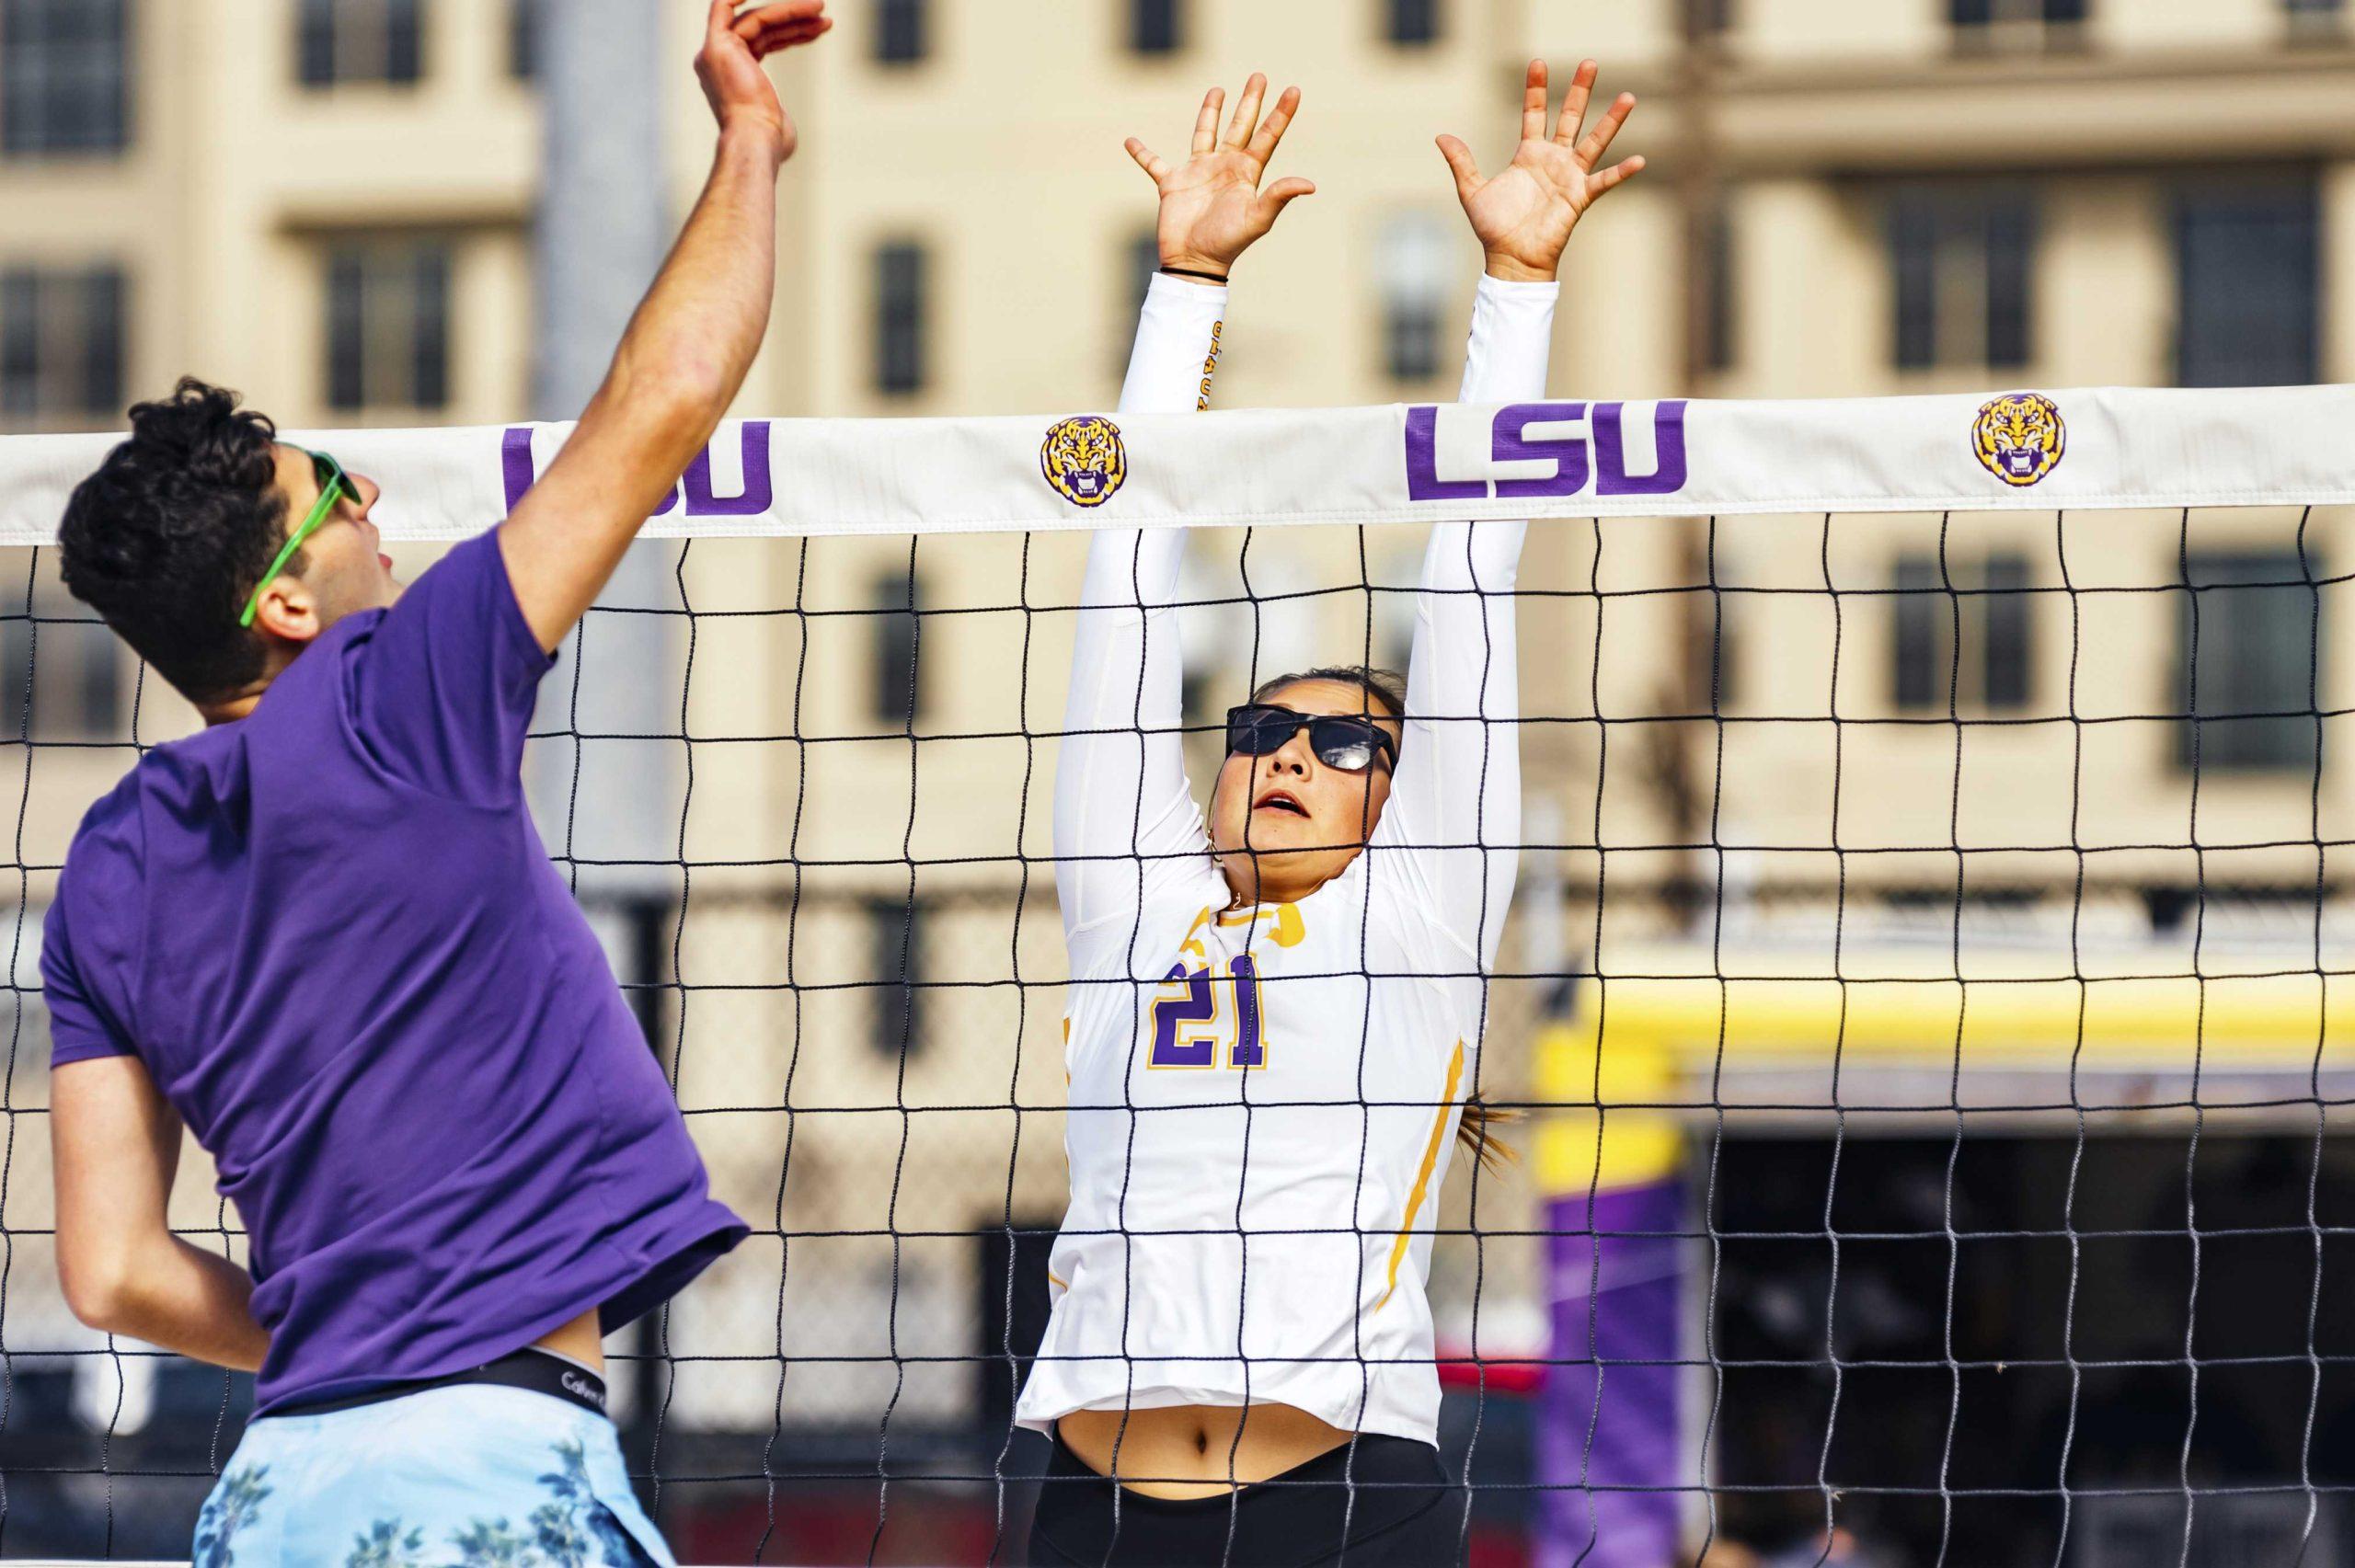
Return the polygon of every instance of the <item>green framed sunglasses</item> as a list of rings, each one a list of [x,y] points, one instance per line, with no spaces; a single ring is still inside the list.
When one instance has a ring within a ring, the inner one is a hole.
[[[279,576],[300,547],[328,519],[339,497],[349,497],[356,502],[359,498],[339,460],[324,452],[302,448],[311,459],[319,486],[319,498],[301,524],[289,534],[284,544],[256,586],[238,620],[240,628],[250,628],[258,614],[260,598],[265,589]]]

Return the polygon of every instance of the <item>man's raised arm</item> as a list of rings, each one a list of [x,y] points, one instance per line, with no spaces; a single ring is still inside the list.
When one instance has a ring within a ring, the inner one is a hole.
[[[713,171],[677,243],[633,317],[607,375],[564,448],[499,531],[502,555],[520,606],[541,647],[553,651],[595,600],[639,529],[713,433],[743,381],[766,328],[775,285],[775,177],[796,145],[796,131],[759,62],[769,53],[812,40],[831,27],[821,0],[752,6],[737,16],[735,0],[712,0],[695,68],[720,129]]]

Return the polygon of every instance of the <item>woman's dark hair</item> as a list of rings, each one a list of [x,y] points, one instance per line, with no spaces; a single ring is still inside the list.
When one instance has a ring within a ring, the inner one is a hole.
[[[1327,681],[1358,688],[1387,710],[1384,716],[1403,718],[1406,709],[1406,679],[1396,671],[1368,666],[1331,666],[1280,675],[1260,682],[1251,694],[1251,703],[1263,704],[1289,685],[1310,681]]]
[[[135,405],[129,411],[132,431],[73,492],[59,528],[62,575],[67,587],[176,688],[194,702],[217,701],[251,686],[265,670],[265,651],[259,636],[237,625],[239,609],[283,542],[285,499],[276,486],[275,426],[259,412],[239,409],[237,394],[184,377],[169,398]]]
[[[1252,703],[1265,703],[1291,684],[1309,681],[1327,681],[1358,688],[1385,711],[1384,716],[1403,719],[1406,710],[1406,681],[1398,672],[1367,666],[1330,666],[1281,675],[1260,683],[1251,694]],[[1499,1126],[1520,1118],[1516,1111],[1490,1107],[1476,1093],[1465,1102],[1457,1130],[1457,1139],[1484,1169],[1495,1173],[1507,1162],[1518,1160],[1518,1152],[1497,1134]]]
[[[1476,1093],[1465,1102],[1457,1130],[1457,1140],[1471,1153],[1480,1167],[1492,1174],[1500,1173],[1504,1163],[1519,1161],[1518,1151],[1498,1135],[1497,1128],[1501,1125],[1521,1119],[1521,1113],[1513,1108],[1491,1107]]]

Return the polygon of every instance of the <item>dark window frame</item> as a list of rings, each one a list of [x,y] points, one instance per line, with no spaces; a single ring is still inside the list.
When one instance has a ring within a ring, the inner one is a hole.
[[[0,738],[29,737],[32,744],[123,739],[126,659],[123,646],[103,621],[72,597],[59,578],[56,550],[42,549],[29,578],[21,551],[7,552],[6,588],[0,588]],[[29,689],[32,704],[29,716],[25,706]]]
[[[2188,184],[2177,191],[2173,221],[2177,309],[2174,373],[2179,386],[2220,386],[2310,383],[2318,378],[2323,303],[2323,199],[2315,177],[2304,171],[2277,179],[2245,178],[2228,184]]]
[[[902,397],[922,393],[928,383],[929,250],[919,241],[902,239],[881,242],[871,252],[874,301],[872,383],[877,393]]]
[[[1891,291],[1890,358],[1894,369],[1904,372],[1958,369],[2024,370],[2032,361],[2037,314],[2035,267],[2039,235],[2037,192],[2021,187],[1925,184],[1900,186],[1890,194],[1886,230]],[[1947,300],[1947,291],[1961,284],[1976,290],[1968,312]],[[1970,330],[1957,331],[1954,323],[1970,318]]]
[[[1383,38],[1390,46],[1401,48],[1425,48],[1439,44],[1445,32],[1444,0],[1383,0]]]
[[[132,137],[136,39],[131,0],[0,0],[0,157],[117,156],[128,151]]]
[[[1983,714],[2021,712],[2033,703],[2038,668],[2034,569],[2026,555],[1998,548],[1969,563],[1949,560],[1943,575],[1936,554],[1910,552],[1898,556],[1891,567],[1890,697],[1892,709],[1901,713],[1947,713]],[[1955,658],[1958,622],[1963,657]]]
[[[548,0],[508,0],[507,34],[507,73],[511,79],[523,82],[535,82],[544,69],[546,35],[543,13]]]
[[[912,1060],[924,1047],[925,906],[912,895],[903,898],[879,897],[867,900],[866,910],[870,957],[874,972],[869,1044],[877,1055],[891,1060],[904,1055]]]
[[[1411,385],[1429,381],[1440,373],[1448,355],[1446,324],[1453,300],[1444,278],[1448,269],[1442,258],[1453,241],[1445,224],[1423,211],[1396,213],[1381,231],[1376,246],[1378,331],[1381,372],[1392,380]]]
[[[339,237],[329,244],[325,259],[325,402],[338,414],[396,410],[443,411],[452,402],[454,378],[451,349],[458,247],[446,235],[368,234]],[[385,340],[405,345],[397,372],[371,358]],[[375,313],[396,310],[408,318],[385,326]]]
[[[1693,252],[1702,273],[1695,326],[1701,336],[1696,360],[1701,368],[1713,373],[1734,370],[1739,359],[1738,341],[1740,320],[1736,280],[1737,243],[1732,214],[1722,199],[1711,206],[1700,220],[1699,242]]]
[[[2090,0],[1947,0],[1947,28],[1956,48],[1977,51],[1999,44],[2061,49],[2074,47],[2083,40],[2085,27],[2089,18]]]
[[[1187,46],[1188,0],[1129,0],[1127,42],[1131,53],[1149,58],[1164,57],[1183,52]]]
[[[424,78],[426,37],[430,25],[426,0],[298,0],[294,8],[296,82],[306,90],[323,91],[351,85],[375,85],[408,88],[417,86]],[[374,59],[354,63],[356,46],[351,29],[363,26],[382,35],[372,39]]]
[[[122,418],[128,382],[130,286],[126,271],[116,263],[69,268],[11,267],[0,273],[0,423],[52,429],[63,424],[89,422],[89,428],[110,428]],[[45,393],[60,381],[73,390],[63,401],[52,401]]]
[[[877,720],[892,727],[913,727],[923,716],[925,692],[921,658],[921,618],[924,608],[924,585],[920,576],[912,577],[902,567],[876,578],[870,595],[872,675],[869,706]]]
[[[2311,776],[2318,753],[2318,727],[2314,712],[2317,687],[2326,680],[2328,633],[2317,584],[2326,574],[2310,555],[2303,566],[2295,550],[2250,549],[2190,553],[2184,562],[2185,580],[2176,590],[2175,709],[2184,716],[2173,725],[2172,760],[2179,769],[2234,773],[2278,773]]]
[[[1119,265],[1120,280],[1120,301],[1122,312],[1110,337],[1115,351],[1114,374],[1123,373],[1143,304],[1159,265],[1157,231],[1150,224],[1131,234],[1120,246]]]
[[[875,0],[871,55],[877,64],[895,69],[923,63],[931,54],[932,17],[928,0]]]

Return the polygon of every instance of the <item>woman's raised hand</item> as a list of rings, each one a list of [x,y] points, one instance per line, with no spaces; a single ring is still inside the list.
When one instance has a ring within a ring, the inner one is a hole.
[[[1154,179],[1160,195],[1157,236],[1160,265],[1224,277],[1238,256],[1269,230],[1287,203],[1315,189],[1311,181],[1295,177],[1280,179],[1262,191],[1258,184],[1299,105],[1300,89],[1288,86],[1262,120],[1260,110],[1267,86],[1263,74],[1252,74],[1223,135],[1218,128],[1224,99],[1223,88],[1211,88],[1199,113],[1188,162],[1174,166],[1132,136],[1124,143],[1131,156]]]
[[[1459,198],[1487,254],[1489,275],[1511,280],[1553,280],[1562,252],[1577,222],[1594,201],[1646,166],[1640,155],[1597,171],[1597,166],[1637,103],[1633,94],[1620,94],[1589,132],[1580,135],[1599,66],[1591,60],[1581,63],[1567,93],[1557,127],[1548,136],[1548,71],[1543,60],[1532,60],[1527,69],[1521,141],[1511,165],[1493,178],[1483,179],[1468,145],[1453,135],[1442,134],[1436,140],[1454,176]]]

